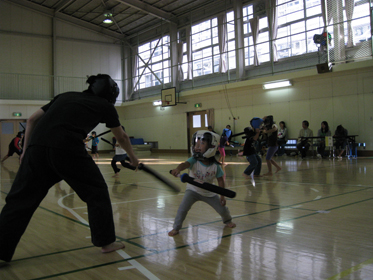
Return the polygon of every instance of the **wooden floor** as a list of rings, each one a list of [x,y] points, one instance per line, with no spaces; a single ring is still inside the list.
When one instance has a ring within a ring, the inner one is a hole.
[[[170,231],[186,185],[170,175],[168,171],[187,158],[185,154],[154,155],[141,158],[143,162],[178,184],[183,190],[178,194],[172,193],[161,183],[142,171],[121,170],[119,178],[115,179],[110,165],[111,155],[101,155],[98,165],[105,177],[111,194],[117,237],[125,243],[126,249],[104,255],[90,241],[86,206],[64,181],[54,186],[36,212],[16,251],[12,263],[0,263],[0,280],[25,279],[243,279],[373,279],[373,158],[344,159],[338,160],[299,159],[292,157],[275,158],[283,169],[273,177],[257,179],[254,187],[251,181],[243,179],[242,174],[248,163],[244,157],[228,156],[225,171],[227,187],[238,193],[235,199],[228,199],[227,204],[237,226],[233,229],[224,228],[219,216],[209,205],[199,202],[194,205],[187,216],[179,235],[170,238],[166,233]],[[1,164],[1,182],[0,207],[2,207],[18,168],[16,156]],[[267,165],[263,163],[262,173],[267,172]]]

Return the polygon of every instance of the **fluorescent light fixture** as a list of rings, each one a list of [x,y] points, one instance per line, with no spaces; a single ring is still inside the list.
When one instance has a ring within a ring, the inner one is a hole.
[[[104,13],[105,19],[103,20],[103,24],[104,23],[108,24],[113,23],[113,22],[111,18],[112,17],[112,13],[108,11]]]
[[[291,81],[287,80],[279,80],[281,81],[277,81],[263,84],[263,89],[271,89],[285,87],[292,86],[292,85]]]
[[[162,105],[162,101],[160,100],[156,100],[158,101],[153,101],[153,106],[161,106]]]

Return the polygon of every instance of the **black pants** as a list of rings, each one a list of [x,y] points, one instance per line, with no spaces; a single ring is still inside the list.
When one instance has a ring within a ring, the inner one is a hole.
[[[92,159],[84,149],[79,153],[56,149],[36,146],[32,146],[27,149],[22,162],[10,191],[6,198],[6,203],[0,215],[0,260],[11,261],[17,245],[21,237],[25,231],[33,214],[52,186],[61,180],[65,180],[74,190],[83,201],[87,203],[89,222],[93,244],[100,247],[110,244],[116,240],[111,203],[107,185],[99,169]]]
[[[130,163],[130,160],[128,156],[126,155],[128,154],[123,154],[121,155],[115,155],[112,160],[111,163],[111,165],[113,169],[114,173],[118,173],[120,170],[116,165],[117,162],[121,162],[122,166],[124,166],[125,160],[129,161]]]
[[[306,142],[302,142],[298,144],[297,143],[297,148],[300,153],[301,153],[301,157],[306,157],[307,151],[308,151],[310,147],[310,143]]]
[[[325,142],[320,142],[319,147],[318,145],[317,150],[318,154],[320,154],[323,158],[325,155],[325,147],[326,149],[325,144]]]

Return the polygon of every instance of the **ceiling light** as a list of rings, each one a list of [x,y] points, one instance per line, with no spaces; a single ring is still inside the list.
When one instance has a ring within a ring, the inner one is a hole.
[[[292,85],[291,81],[287,80],[279,80],[281,81],[277,81],[263,84],[263,89],[271,89],[285,87],[292,86]]]
[[[106,12],[104,13],[105,19],[103,20],[103,24],[104,23],[108,24],[113,23],[112,18],[111,20],[112,14],[111,12]]]
[[[162,101],[160,100],[156,101],[154,101],[153,104],[153,106],[161,106],[162,105]]]

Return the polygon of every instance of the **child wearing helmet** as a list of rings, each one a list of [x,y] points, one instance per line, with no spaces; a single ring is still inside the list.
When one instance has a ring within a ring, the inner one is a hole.
[[[251,177],[252,180],[254,180],[254,176],[260,177],[262,162],[261,157],[257,153],[255,147],[260,134],[260,127],[262,123],[262,118],[258,121],[256,120],[259,118],[255,118],[250,121],[251,127],[246,127],[244,130],[246,139],[245,142],[243,153],[250,165],[244,170],[243,175],[247,180]]]
[[[219,135],[215,133],[205,130],[199,130],[193,136],[191,149],[192,157],[180,164],[174,169],[170,173],[176,177],[178,176],[182,170],[189,168],[189,176],[212,184],[215,177],[216,178],[220,187],[225,188],[225,183],[223,178],[224,172],[221,167],[219,162],[215,159],[215,155],[219,142]],[[170,236],[174,236],[178,234],[186,217],[188,212],[193,204],[198,201],[202,201],[205,202],[214,208],[220,215],[224,224],[229,228],[233,228],[237,225],[232,222],[232,218],[230,214],[229,210],[226,206],[226,202],[225,197],[212,192],[202,189],[190,184],[187,184],[185,193],[182,201],[179,207],[172,230],[167,234]]]

